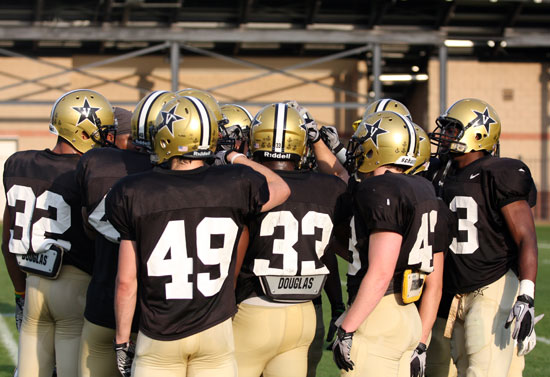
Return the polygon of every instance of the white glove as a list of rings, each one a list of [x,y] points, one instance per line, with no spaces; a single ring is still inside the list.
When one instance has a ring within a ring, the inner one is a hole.
[[[317,124],[306,108],[300,105],[294,100],[290,101],[286,101],[287,105],[297,110],[301,116],[304,120],[306,129],[307,129],[308,140],[312,143],[318,142],[321,136],[319,132]]]
[[[25,302],[25,298],[24,296],[16,295],[15,300],[15,305],[16,303],[15,310],[15,318],[17,331],[20,332],[21,324],[22,324],[24,307]]]
[[[337,329],[337,336],[333,344],[332,348],[333,354],[333,358],[338,368],[347,371],[353,370],[354,363],[351,359],[351,350],[354,332],[348,333],[339,326]]]
[[[518,347],[517,354],[518,356],[522,356],[526,355],[534,349],[536,345],[536,334],[534,328],[532,332],[523,342],[518,342],[517,347]],[[536,325],[544,316],[544,314],[539,314],[541,315],[536,316],[534,320],[534,324]]]

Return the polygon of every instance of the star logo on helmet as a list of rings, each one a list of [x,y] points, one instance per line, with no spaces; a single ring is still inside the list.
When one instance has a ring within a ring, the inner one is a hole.
[[[476,118],[472,121],[472,126],[474,127],[478,127],[482,126],[486,128],[487,133],[489,133],[491,124],[496,124],[496,121],[492,118],[490,117],[488,108],[486,107],[483,113],[475,110],[472,111],[476,114]]]
[[[378,137],[383,134],[390,132],[380,127],[381,119],[378,119],[375,123],[371,125],[372,124],[365,123],[365,128],[366,126],[367,133],[365,136],[365,142],[370,139],[375,145],[377,149],[378,147]]]
[[[87,98],[85,97],[83,106],[73,106],[72,109],[76,111],[80,114],[80,117],[76,124],[76,126],[85,121],[85,120],[89,120],[93,125],[98,125],[98,119],[96,113],[102,108],[98,107],[91,107]]]
[[[158,128],[160,132],[160,130],[165,127],[168,129],[172,136],[174,136],[173,127],[173,123],[180,120],[184,119],[184,118],[175,113],[175,111],[178,105],[177,104],[168,111],[161,111],[162,121]]]

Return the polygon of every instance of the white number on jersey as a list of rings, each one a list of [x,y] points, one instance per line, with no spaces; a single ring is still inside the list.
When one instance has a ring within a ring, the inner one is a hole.
[[[61,195],[47,190],[37,197],[34,194],[33,190],[29,187],[18,185],[14,185],[6,192],[8,206],[16,207],[17,200],[24,203],[24,208],[22,212],[15,212],[15,221],[11,228],[21,227],[22,231],[21,235],[21,239],[15,239],[13,229],[10,230],[10,235],[9,248],[10,252],[18,254],[25,254],[29,252],[31,243],[34,252],[39,253],[49,250],[50,246],[54,244],[61,247],[66,250],[70,250],[71,246],[71,242],[64,240],[57,240],[46,237],[46,233],[62,234],[70,228],[71,224],[71,211],[70,206],[66,203]],[[56,218],[41,217],[34,224],[30,224],[35,208],[47,210],[51,207],[56,210]]]
[[[276,227],[280,226],[284,228],[284,239],[274,239],[273,244],[273,254],[279,254],[283,256],[283,268],[278,268],[270,267],[270,259],[255,259],[253,269],[254,275],[259,276],[288,275],[292,276],[297,274],[298,270],[298,252],[294,249],[294,245],[298,242],[299,234],[299,222],[290,211],[276,211],[274,212],[269,212],[262,221],[260,229],[260,236],[265,237],[272,236]],[[303,218],[301,222],[302,235],[314,235],[316,227],[322,230],[321,240],[316,240],[315,245],[315,251],[318,258],[322,256],[329,240],[333,225],[329,215],[313,211],[309,211]],[[301,270],[302,275],[313,275],[328,274],[328,270],[325,266],[315,269],[315,261],[302,261]]]
[[[460,218],[458,220],[458,231],[467,231],[467,240],[459,242],[457,238],[454,237],[450,246],[451,251],[456,254],[472,254],[479,248],[478,233],[477,229],[475,225],[478,220],[478,205],[472,197],[466,196],[455,196],[448,206],[455,214],[459,208],[466,209],[466,216],[464,219]]]
[[[120,234],[112,225],[108,220],[104,220],[105,216],[105,201],[107,194],[106,194],[101,201],[93,211],[89,214],[88,219],[89,224],[99,233],[111,242],[116,243],[120,243]]]
[[[421,264],[420,271],[428,273],[433,271],[432,261],[433,255],[432,245],[429,244],[429,233],[434,233],[437,220],[437,211],[433,210],[428,213],[422,214],[421,221],[421,225],[417,234],[417,237],[412,249],[409,253],[408,264],[411,265]]]
[[[189,257],[187,247],[185,232],[185,220],[173,220],[168,223],[147,262],[148,276],[171,276],[172,281],[165,285],[166,299],[193,299],[193,284],[188,277],[193,274],[193,258]],[[197,289],[206,297],[213,296],[219,292],[228,274],[233,249],[235,245],[238,232],[238,227],[231,218],[211,218],[207,217],[202,220],[197,227],[196,233],[197,245],[197,256],[204,265],[220,265],[220,276],[215,279],[210,279],[210,273],[197,273]],[[211,245],[212,235],[223,235],[223,247],[214,249]],[[171,259],[166,259],[169,253]]]

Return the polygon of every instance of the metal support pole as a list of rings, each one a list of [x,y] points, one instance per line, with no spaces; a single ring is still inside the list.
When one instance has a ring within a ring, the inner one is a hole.
[[[171,91],[176,92],[179,88],[179,71],[180,51],[180,47],[178,42],[172,42],[170,46],[170,51],[171,73]]]
[[[446,111],[447,107],[447,48],[445,45],[441,45],[439,48],[440,78],[440,114],[442,114]]]
[[[375,95],[375,100],[381,99],[382,95],[382,87],[380,79],[381,71],[381,45],[375,42],[373,52],[373,87]]]

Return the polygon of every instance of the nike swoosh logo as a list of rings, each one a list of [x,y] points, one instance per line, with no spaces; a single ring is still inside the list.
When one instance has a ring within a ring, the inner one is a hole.
[[[480,173],[475,173],[477,174],[472,174],[470,175],[470,179],[474,179],[475,177],[479,176]]]

